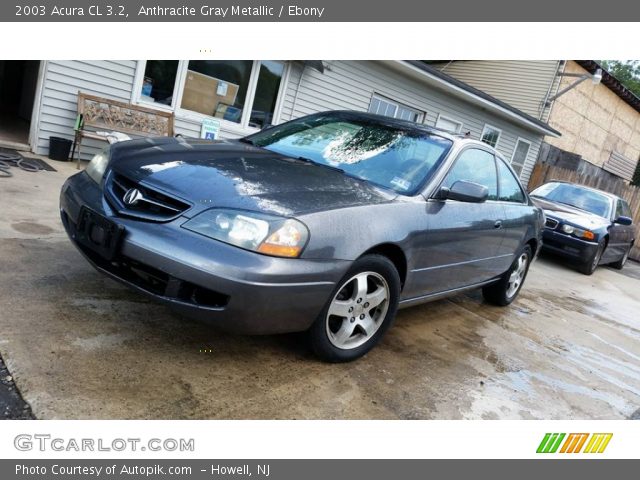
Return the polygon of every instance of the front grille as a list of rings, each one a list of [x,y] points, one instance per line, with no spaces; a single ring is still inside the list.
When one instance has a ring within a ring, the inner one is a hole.
[[[545,222],[545,227],[549,229],[556,229],[556,226],[557,228],[559,222],[556,220],[552,218],[547,218]]]
[[[188,209],[191,206],[187,203],[174,197],[169,196],[157,190],[144,185],[116,172],[112,172],[107,181],[106,190],[108,199],[112,205],[120,214],[152,221],[168,221],[173,219]],[[134,203],[126,203],[125,196],[134,189],[139,192]]]

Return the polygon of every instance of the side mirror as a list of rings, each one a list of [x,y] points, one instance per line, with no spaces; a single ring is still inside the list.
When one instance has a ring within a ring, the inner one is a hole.
[[[627,226],[632,225],[633,221],[632,218],[624,216],[618,216],[614,221],[614,223]]]
[[[438,191],[437,198],[443,200],[449,199],[463,202],[476,203],[481,203],[486,201],[488,197],[488,188],[480,184],[463,180],[455,181],[451,187],[452,188],[443,187]]]

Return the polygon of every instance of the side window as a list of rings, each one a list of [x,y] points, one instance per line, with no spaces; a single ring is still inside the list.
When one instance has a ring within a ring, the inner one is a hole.
[[[622,210],[622,203],[620,199],[618,199],[616,203],[616,207],[615,216],[616,218],[622,215],[623,215]]]
[[[445,178],[443,186],[450,188],[456,181],[463,180],[480,184],[486,186],[489,192],[488,200],[497,200],[497,182],[495,162],[493,155],[483,150],[471,148],[463,151],[456,160],[454,165]]]
[[[525,197],[518,181],[506,165],[502,160],[497,160],[498,168],[498,174],[500,190],[499,196],[499,200],[502,201],[524,203]]]
[[[631,216],[631,212],[627,202],[621,199],[617,200],[616,212],[615,214],[616,218],[620,216],[632,217]]]

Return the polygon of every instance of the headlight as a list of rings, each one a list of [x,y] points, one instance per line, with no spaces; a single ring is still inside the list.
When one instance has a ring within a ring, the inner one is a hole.
[[[227,209],[212,209],[203,212],[182,225],[186,229],[226,243],[250,250],[274,256],[287,257],[299,257],[307,241],[309,234],[305,225],[296,220],[258,213]]]
[[[100,184],[101,182],[107,166],[109,162],[109,152],[108,148],[95,155],[86,168],[86,172],[96,183]]]
[[[577,229],[571,225],[565,224],[562,226],[562,230],[564,233],[571,234]]]
[[[588,240],[593,240],[595,237],[595,233],[589,230],[581,229],[572,225],[564,224],[561,228],[564,233],[572,235],[576,237],[581,238]]]

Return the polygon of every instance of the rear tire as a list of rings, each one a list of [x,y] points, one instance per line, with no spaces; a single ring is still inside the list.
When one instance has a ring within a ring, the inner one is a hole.
[[[508,271],[503,274],[499,281],[483,288],[482,291],[485,300],[489,303],[500,306],[506,306],[513,302],[517,296],[525,281],[532,258],[532,251],[530,245],[525,245],[521,252],[519,253]]]
[[[623,257],[617,261],[610,264],[610,266],[614,268],[619,270],[623,269],[624,265],[625,265],[629,255],[631,249],[633,245],[631,244],[630,244]]]
[[[605,242],[600,242],[596,251],[587,261],[578,265],[578,270],[582,273],[586,275],[591,275],[594,273],[598,266],[605,248]]]
[[[391,325],[396,315],[400,291],[400,277],[393,263],[386,257],[379,255],[367,255],[357,260],[337,285],[327,303],[309,331],[312,350],[322,360],[334,363],[352,361],[362,356],[375,346]]]

